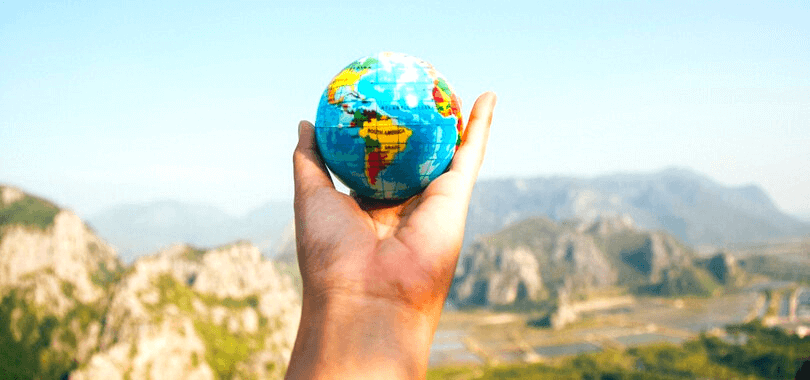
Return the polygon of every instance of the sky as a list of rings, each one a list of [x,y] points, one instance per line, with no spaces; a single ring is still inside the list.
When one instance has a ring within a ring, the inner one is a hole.
[[[292,151],[296,143],[298,120],[313,120],[319,98],[332,77],[352,60],[381,51],[403,52],[429,61],[443,74],[460,97],[466,114],[480,92],[491,90],[499,95],[481,178],[552,176],[595,176],[620,172],[650,172],[673,166],[692,169],[729,186],[760,184],[784,212],[810,214],[810,2],[555,2],[403,1],[387,2],[323,1],[170,2],[160,1],[0,1],[0,183],[12,184],[88,216],[115,205],[170,200],[209,204],[236,215],[270,200],[292,199]]]

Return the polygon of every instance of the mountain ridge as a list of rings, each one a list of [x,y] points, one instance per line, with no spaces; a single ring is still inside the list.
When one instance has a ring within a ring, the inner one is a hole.
[[[730,243],[763,240],[779,237],[810,234],[810,224],[799,221],[778,209],[764,190],[753,184],[734,187],[725,186],[702,174],[684,168],[668,168],[660,171],[648,173],[623,173],[587,178],[565,176],[479,180],[474,189],[467,221],[466,248],[478,237],[505,227],[514,222],[531,217],[546,216],[557,221],[574,218],[591,219],[601,215],[630,215],[643,229],[664,229],[691,245],[708,244],[720,246]]]
[[[88,222],[99,234],[115,246],[124,261],[129,262],[145,254],[166,248],[179,241],[205,247],[213,247],[239,240],[247,240],[256,245],[265,255],[270,256],[275,252],[274,246],[287,223],[292,219],[292,201],[270,201],[239,216],[232,216],[211,205],[170,200],[162,200],[153,202],[125,204],[114,206],[90,216]]]

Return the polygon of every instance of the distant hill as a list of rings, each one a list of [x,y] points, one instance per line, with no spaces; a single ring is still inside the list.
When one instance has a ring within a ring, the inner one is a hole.
[[[707,270],[708,264],[696,265],[694,252],[666,232],[638,230],[631,219],[627,216],[614,218],[599,217],[590,221],[571,220],[557,223],[545,218],[527,219],[481,239],[473,245],[458,266],[450,298],[458,305],[509,305],[524,302],[537,302],[557,297],[585,297],[609,288],[624,288],[634,293],[660,296],[699,295],[711,295],[720,283],[730,283],[731,270],[723,261],[713,264],[713,270]]]
[[[690,245],[709,244],[719,246],[731,243],[759,241],[780,237],[802,235],[810,233],[810,225],[780,211],[762,189],[755,185],[736,187],[723,186],[707,177],[686,169],[668,169],[648,174],[621,174],[602,176],[589,179],[566,177],[484,180],[478,182],[474,191],[467,220],[466,247],[478,237],[498,230],[514,222],[533,217],[544,216],[557,221],[575,218],[588,220],[599,215],[630,215],[642,229],[663,229]]]
[[[231,216],[212,206],[174,201],[163,201],[148,203],[117,206],[89,217],[89,224],[104,238],[117,248],[122,259],[128,263],[145,254],[154,252],[176,242],[186,242],[197,246],[212,247],[239,240],[248,240],[268,256],[274,252],[275,244],[280,237],[284,228],[292,218],[292,202],[270,202],[239,217]]]
[[[805,212],[795,213],[794,212],[793,216],[798,219],[804,222],[809,223],[810,223],[810,211]]]

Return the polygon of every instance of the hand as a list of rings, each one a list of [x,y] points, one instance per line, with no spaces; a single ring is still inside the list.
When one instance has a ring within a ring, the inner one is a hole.
[[[479,96],[472,110],[461,144],[447,172],[438,177],[421,193],[399,203],[376,201],[350,196],[337,191],[317,150],[312,124],[304,121],[299,126],[299,141],[294,154],[295,212],[297,252],[303,283],[303,306],[301,322],[287,375],[291,378],[423,378],[426,373],[429,349],[453,276],[461,246],[469,200],[484,154],[496,98],[492,92]]]

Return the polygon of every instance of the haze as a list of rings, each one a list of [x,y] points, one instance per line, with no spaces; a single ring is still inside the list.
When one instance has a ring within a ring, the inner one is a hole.
[[[320,94],[334,74],[355,58],[381,51],[399,51],[426,59],[445,75],[463,100],[465,115],[478,94],[491,89],[500,95],[482,178],[565,175],[590,176],[618,172],[652,171],[671,166],[691,168],[729,185],[759,183],[788,213],[810,214],[810,25],[808,2],[716,3],[537,4],[533,2],[415,2],[361,6],[356,2],[257,2],[227,3],[190,2],[170,4],[163,2],[110,3],[64,2],[37,4],[13,1],[0,3],[0,183],[10,183],[87,215],[117,204],[173,199],[210,204],[236,215],[272,199],[292,198],[291,157],[298,119],[313,119]]]

